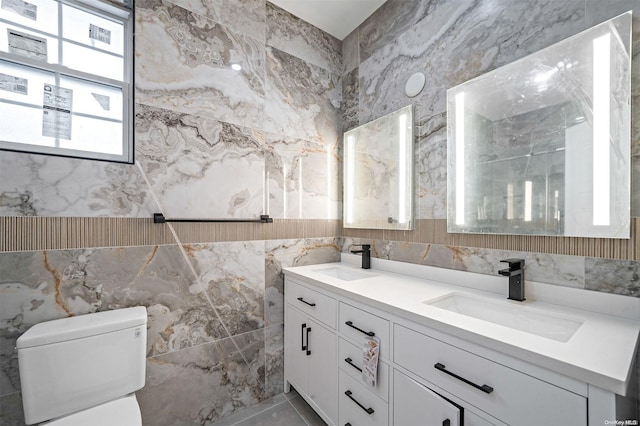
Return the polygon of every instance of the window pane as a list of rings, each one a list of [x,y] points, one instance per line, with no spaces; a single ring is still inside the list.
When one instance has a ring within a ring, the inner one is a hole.
[[[18,33],[31,35],[38,39],[46,39],[47,50],[47,63],[58,64],[58,45],[55,38],[47,37],[29,30],[21,29],[14,26],[8,26],[4,23],[0,22],[0,50],[4,52],[9,52],[9,48],[8,29]]]
[[[42,107],[36,108],[8,104],[0,102],[0,132],[0,140],[10,142],[34,145],[49,146],[55,146],[55,138],[46,137],[42,136],[42,120],[43,114]]]
[[[124,50],[123,36],[124,32],[124,27],[121,23],[117,23],[94,15],[71,6],[63,5],[63,37],[90,46],[98,48],[122,55]],[[91,35],[90,37],[90,28],[92,30]]]
[[[123,58],[100,52],[66,42],[63,42],[63,65],[73,69],[116,80],[123,81]]]
[[[58,33],[58,3],[53,0],[29,0],[25,1],[21,0],[4,0],[3,3],[7,8],[0,8],[0,18],[36,29],[54,35]],[[35,12],[36,20],[32,19],[34,10],[33,6],[35,6]]]
[[[122,137],[123,127],[122,123],[118,123],[78,116],[74,115],[72,118],[72,140],[60,140],[60,146],[63,148],[119,155],[122,154]]]
[[[62,76],[60,86],[73,90],[73,111],[80,113],[94,115],[100,117],[122,120],[123,109],[122,104],[123,100],[121,88],[116,88],[79,79]]]
[[[42,109],[43,101],[43,92],[45,83],[53,84],[55,80],[53,73],[26,66],[19,65],[9,62],[0,60],[0,73],[8,76],[15,77],[26,80],[26,95],[20,86],[16,92],[8,90],[0,90],[0,99],[5,99],[18,102],[31,104]],[[0,76],[1,82],[6,77]],[[23,86],[21,80],[18,85]]]

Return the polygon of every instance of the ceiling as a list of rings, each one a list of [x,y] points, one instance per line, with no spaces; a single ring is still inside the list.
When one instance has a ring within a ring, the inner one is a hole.
[[[368,17],[383,4],[387,0],[270,0],[272,3],[341,40],[342,40],[363,22]]]

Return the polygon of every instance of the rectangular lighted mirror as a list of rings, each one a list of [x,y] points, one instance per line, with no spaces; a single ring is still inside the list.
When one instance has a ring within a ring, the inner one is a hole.
[[[412,229],[413,215],[413,117],[412,106],[408,106],[376,120],[344,133],[344,228],[390,229],[405,230]]]
[[[631,65],[631,12],[627,12],[545,49],[448,90],[447,94],[448,140],[448,232],[460,233],[518,234],[618,238],[630,238],[630,87]]]

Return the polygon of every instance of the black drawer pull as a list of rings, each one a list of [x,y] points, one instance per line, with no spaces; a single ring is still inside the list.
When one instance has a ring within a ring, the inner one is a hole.
[[[350,358],[345,358],[345,362],[346,362],[354,368],[361,372],[362,372],[362,369],[356,365],[354,363],[353,365],[353,360]]]
[[[352,392],[350,390],[346,390],[348,391],[345,391],[345,395],[348,397],[362,409],[370,415],[374,413],[374,409],[370,407],[368,408],[365,407],[352,396]]]
[[[306,323],[303,323],[301,326],[301,350],[304,351],[308,348],[306,346],[304,343],[304,332],[306,327]]]
[[[452,372],[446,370],[446,366],[440,363],[436,363],[433,367],[457,379],[462,381],[467,384],[488,394],[492,393],[494,389],[490,386],[485,384],[479,385],[468,380]]]
[[[450,426],[451,424],[451,423],[450,419],[446,419],[442,422],[442,426]]]
[[[307,351],[306,349],[306,354],[308,357],[311,353],[310,349],[309,332],[311,331],[311,327],[307,327],[306,332],[307,346],[306,344]]]
[[[303,297],[298,297],[297,300],[301,301],[301,302],[313,307],[316,306],[316,303],[311,303],[304,300]]]
[[[346,321],[345,324],[350,327],[366,335],[371,337],[375,336],[375,333],[371,331],[368,332],[361,329],[355,326],[354,326],[352,321]]]
[[[352,426],[351,423],[347,422],[347,424],[346,422],[344,426]]]

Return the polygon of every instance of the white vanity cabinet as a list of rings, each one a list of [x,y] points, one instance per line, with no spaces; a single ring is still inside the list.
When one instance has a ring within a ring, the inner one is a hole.
[[[352,297],[350,281],[339,287],[300,274],[285,277],[285,385],[292,384],[311,405],[329,424],[342,426],[415,425],[454,426],[561,425],[592,426],[605,424],[607,420],[635,420],[636,379],[630,379],[626,398],[573,377],[561,370],[553,370],[532,362],[428,325],[395,309],[387,309],[386,302],[377,301],[371,302],[364,296],[371,290],[363,289],[358,297]],[[377,383],[373,388],[362,380],[362,359],[364,340],[369,336],[379,337],[380,343]],[[412,281],[405,289],[415,291],[416,287]],[[379,287],[387,286],[386,280]]]
[[[338,413],[337,388],[338,377],[337,358],[337,337],[335,331],[336,300],[332,298],[288,280],[285,287],[287,302],[285,308],[285,375],[287,382],[301,394],[326,422],[333,425],[337,424]]]

